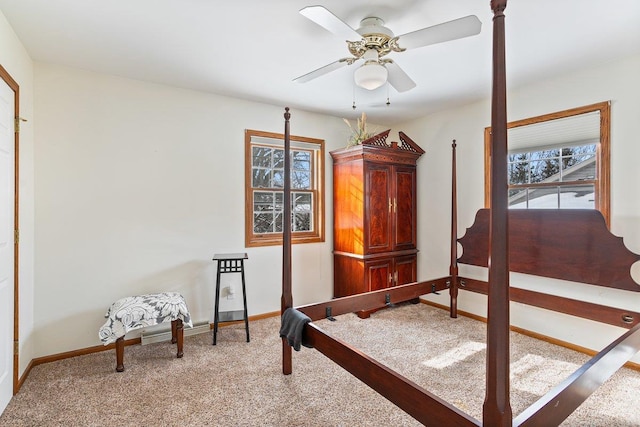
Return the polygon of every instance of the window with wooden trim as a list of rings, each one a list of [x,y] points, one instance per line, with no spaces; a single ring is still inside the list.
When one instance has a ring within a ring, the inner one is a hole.
[[[610,211],[609,186],[610,133],[610,106],[609,101],[591,105],[508,123],[508,173],[509,209],[595,209],[601,211],[608,226]],[[491,130],[488,126],[485,130],[485,206],[490,207],[490,190]]]
[[[275,245],[281,244],[284,224],[283,212],[284,186],[284,135],[253,130],[245,130],[245,243],[247,247]],[[292,243],[308,243],[324,241],[324,140],[291,135],[290,139],[291,171],[291,219]]]

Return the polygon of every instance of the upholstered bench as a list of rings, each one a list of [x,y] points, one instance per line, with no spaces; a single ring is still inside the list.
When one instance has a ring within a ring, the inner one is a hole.
[[[185,324],[192,328],[191,318],[185,300],[181,294],[174,292],[142,295],[123,298],[112,304],[105,316],[108,321],[99,329],[99,338],[106,345],[115,342],[117,364],[116,371],[120,372],[124,371],[123,357],[124,353],[124,337],[128,332],[139,328],[151,326],[166,322],[171,321],[172,343],[177,343],[177,358],[181,358],[183,354],[183,328]]]

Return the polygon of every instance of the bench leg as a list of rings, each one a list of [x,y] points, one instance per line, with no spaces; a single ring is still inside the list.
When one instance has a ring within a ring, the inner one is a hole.
[[[171,323],[171,332],[172,336],[171,343],[173,344],[177,343],[177,324],[178,320],[172,320]]]
[[[116,371],[119,372],[123,372],[124,370],[123,360],[124,352],[124,337],[121,337],[116,340],[115,346],[116,348],[116,356],[117,362]]]
[[[178,320],[172,321],[172,343],[177,343],[177,358],[183,358],[183,348],[184,332],[183,323],[181,319],[176,319]],[[173,331],[175,328],[175,334]],[[173,340],[175,336],[175,341]]]

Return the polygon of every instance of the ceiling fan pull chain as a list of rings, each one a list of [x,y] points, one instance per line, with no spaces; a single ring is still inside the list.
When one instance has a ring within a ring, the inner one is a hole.
[[[355,95],[356,91],[355,82],[353,85],[353,99],[352,108],[354,111],[357,107],[356,108]]]
[[[387,82],[386,87],[387,91],[387,95],[386,104],[388,106],[390,106],[391,102],[390,104],[389,91],[389,82]]]

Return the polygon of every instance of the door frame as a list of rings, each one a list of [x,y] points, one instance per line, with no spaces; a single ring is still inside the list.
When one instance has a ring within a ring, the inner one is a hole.
[[[13,355],[13,394],[17,394],[19,387],[19,377],[18,373],[19,369],[19,313],[18,297],[19,285],[19,193],[19,129],[15,125],[14,130],[14,257],[14,313],[13,344],[14,348]],[[0,78],[14,91],[14,119],[16,124],[19,122],[19,85],[11,76],[5,68],[0,63]]]

